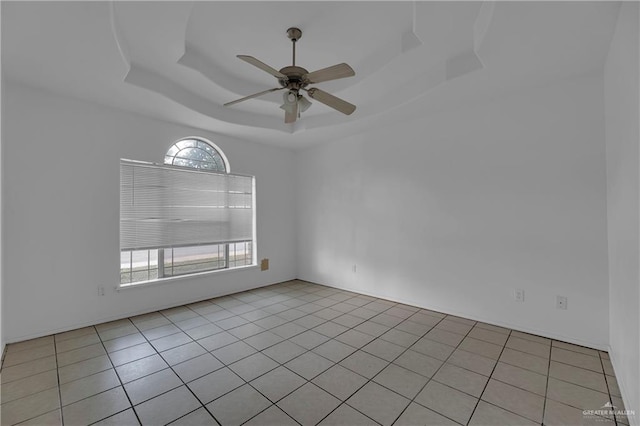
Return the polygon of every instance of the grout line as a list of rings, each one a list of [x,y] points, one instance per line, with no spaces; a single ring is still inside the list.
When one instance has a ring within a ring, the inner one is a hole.
[[[549,383],[551,361],[551,354],[553,346],[552,342],[549,348],[549,358],[547,366],[547,371],[545,387],[545,393],[543,403],[542,421],[542,425],[545,426],[545,418],[546,410],[547,398]]]
[[[108,360],[112,367],[113,371],[115,374],[126,397],[129,402],[130,406],[138,422],[141,426],[142,423],[139,418],[137,412],[133,408],[134,406],[125,388],[121,378],[117,371],[113,362],[109,356],[101,336],[99,335],[98,330],[94,328],[99,338]],[[119,413],[115,413],[107,417],[107,418],[112,416]],[[94,394],[90,397],[95,396]],[[125,411],[125,409],[120,412]],[[97,420],[99,421],[103,419]],[[64,426],[64,421],[63,424]]]
[[[504,350],[506,347],[506,340],[504,345],[501,350],[501,351],[496,360],[496,362],[483,389],[479,396],[475,406],[471,414],[467,423],[469,423],[476,411],[480,401],[484,401],[481,399],[493,375]],[[512,330],[510,330],[507,340],[511,335]],[[499,407],[506,411],[512,412],[509,410],[507,410],[503,407]],[[516,414],[518,413],[513,413]]]

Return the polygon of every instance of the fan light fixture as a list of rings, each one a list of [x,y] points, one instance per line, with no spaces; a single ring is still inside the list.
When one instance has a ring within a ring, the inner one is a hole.
[[[315,87],[307,89],[307,85],[354,76],[355,72],[346,62],[309,73],[306,69],[295,65],[296,53],[296,42],[302,37],[302,31],[295,27],[287,29],[287,35],[293,44],[293,56],[292,65],[284,67],[279,71],[251,56],[243,55],[237,55],[238,58],[276,77],[282,87],[273,88],[224,104],[224,106],[230,106],[243,101],[261,96],[271,92],[287,89],[283,96],[284,103],[281,107],[285,112],[285,123],[294,123],[299,117],[301,112],[305,112],[311,105],[311,102],[300,94],[300,90],[306,91],[310,97],[346,115],[351,115],[355,111],[356,106]]]

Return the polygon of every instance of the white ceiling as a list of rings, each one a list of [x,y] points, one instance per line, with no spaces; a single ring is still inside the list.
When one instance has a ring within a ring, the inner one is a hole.
[[[601,72],[613,32],[620,3],[614,2],[201,2],[2,2],[2,67],[6,77],[30,85],[158,118],[251,140],[291,147],[296,147],[351,134],[401,119],[408,119],[487,96],[497,96],[511,90],[587,73]],[[252,55],[278,69],[291,63],[291,44],[284,31],[292,25],[302,29],[303,35],[297,46],[297,64],[311,71],[347,61],[356,71],[356,77],[318,84],[321,88],[358,105],[355,113],[347,117],[315,101],[295,125],[284,125],[280,91],[227,108],[221,104],[278,85],[275,78],[234,57],[238,54]],[[420,42],[411,46],[406,40],[417,37]]]

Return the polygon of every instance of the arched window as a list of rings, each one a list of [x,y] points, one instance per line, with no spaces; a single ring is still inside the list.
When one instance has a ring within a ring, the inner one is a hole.
[[[196,137],[188,137],[176,141],[165,154],[164,165],[121,159],[120,248],[121,252],[120,275],[120,285],[125,286],[174,277],[223,269],[232,269],[255,265],[255,213],[254,180],[252,176],[231,174],[228,161],[223,152],[207,139]]]
[[[230,172],[227,161],[219,149],[216,149],[212,143],[203,139],[190,137],[179,140],[171,146],[165,155],[164,163],[167,164],[221,172],[227,173]]]

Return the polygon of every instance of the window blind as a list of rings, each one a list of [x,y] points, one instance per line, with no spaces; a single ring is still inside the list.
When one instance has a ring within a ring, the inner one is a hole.
[[[228,243],[253,240],[254,230],[254,178],[250,176],[236,175],[189,169],[166,165],[161,165],[122,159],[120,165],[120,250],[134,250]]]

